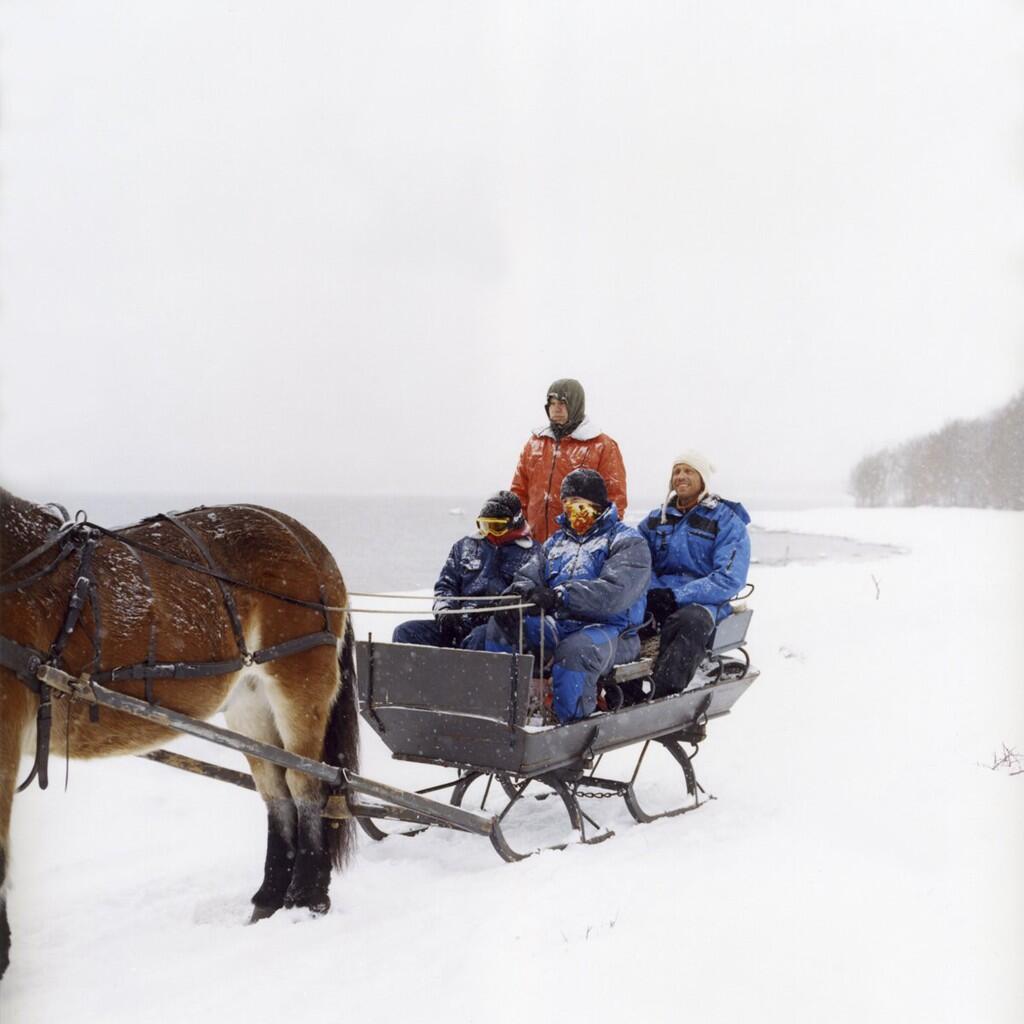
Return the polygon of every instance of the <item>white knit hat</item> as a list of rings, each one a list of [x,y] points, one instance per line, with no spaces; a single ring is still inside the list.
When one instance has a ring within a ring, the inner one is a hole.
[[[702,499],[709,491],[712,474],[715,472],[715,468],[708,457],[695,450],[691,449],[682,452],[674,457],[672,464],[672,470],[678,464],[685,464],[696,470],[701,476],[704,486],[698,499]],[[676,497],[676,492],[672,488],[670,471],[669,492],[662,507],[661,521],[666,523],[667,517],[666,512],[667,508]]]
[[[680,464],[688,465],[697,471],[703,479],[705,492],[709,489],[712,475],[716,470],[708,457],[697,451],[690,448],[675,456],[672,463],[672,468]],[[670,474],[670,488],[671,486],[671,472]]]

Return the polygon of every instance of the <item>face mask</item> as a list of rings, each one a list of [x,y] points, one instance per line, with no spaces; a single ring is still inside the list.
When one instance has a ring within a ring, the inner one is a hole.
[[[599,510],[591,502],[578,498],[567,498],[563,503],[563,509],[574,531],[581,535],[586,533],[592,526],[600,514]]]

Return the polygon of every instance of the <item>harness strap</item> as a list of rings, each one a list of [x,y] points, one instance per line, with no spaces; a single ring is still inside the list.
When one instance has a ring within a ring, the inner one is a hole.
[[[140,663],[129,666],[123,666],[96,673],[92,677],[93,681],[102,685],[120,682],[141,680],[149,682],[153,680],[182,680],[229,674],[240,670],[246,663],[242,656],[227,660],[206,662]],[[147,686],[147,699],[151,690]]]
[[[40,698],[37,713],[37,740],[35,758],[29,775],[18,788],[18,792],[25,790],[38,775],[40,788],[45,789],[48,784],[47,769],[52,711],[50,691],[39,683],[36,673],[44,661],[44,655],[34,648],[0,636],[0,665],[13,671],[22,682]]]
[[[88,600],[93,610],[93,631],[90,640],[94,653],[91,667],[94,671],[100,665],[101,653],[100,647],[101,639],[100,607],[92,574],[92,563],[94,554],[99,542],[99,534],[82,523],[71,525],[78,526],[85,541],[78,567],[78,576],[70,597],[64,624],[50,648],[50,662],[60,668],[64,648],[80,621],[82,610]],[[48,787],[48,760],[52,720],[52,708],[50,691],[42,688],[39,692],[39,706],[37,712],[37,737],[35,762],[31,773],[22,785],[23,789],[30,784],[34,776],[38,774],[40,790]],[[91,720],[96,721],[94,713],[90,710]]]
[[[326,630],[296,638],[253,652],[252,661],[257,664],[263,664],[270,661],[293,654],[305,651],[317,646],[337,645],[339,638],[332,632]]]
[[[48,509],[52,509],[60,514],[61,521],[65,524],[69,523],[71,519],[68,509],[62,504],[57,502],[49,502],[44,504],[35,506],[44,510]]]
[[[19,793],[25,790],[38,775],[39,788],[44,791],[48,786],[48,763],[52,718],[52,703],[49,689],[45,687],[40,687],[39,694],[39,705],[37,711],[37,729],[35,757],[30,773],[17,789]]]
[[[91,527],[129,547],[150,554],[163,561],[213,578],[228,584],[270,596],[280,601],[319,612],[330,611],[347,611],[347,607],[324,607],[323,603],[304,600],[280,593],[252,582],[236,578],[218,569],[179,557],[148,543],[134,539],[126,539],[120,536],[120,531],[115,531],[89,523]],[[149,518],[154,519],[161,517],[155,516]]]
[[[31,669],[31,680],[20,674],[19,676],[39,698],[36,720],[36,747],[34,763],[28,776],[16,790],[22,793],[37,777],[40,789],[45,790],[48,786],[48,767],[52,722],[52,701],[50,688],[40,687],[34,676],[43,658],[34,656],[31,648],[24,648],[13,653],[19,661],[27,656],[26,669]],[[86,538],[78,568],[78,577],[72,591],[63,623],[50,648],[48,660],[59,667],[64,648],[79,622],[84,604],[93,597],[93,581],[91,575],[92,558],[98,542],[98,537],[90,531],[83,534]],[[91,641],[95,652],[94,665],[99,663],[98,639],[94,636]],[[68,554],[75,545],[68,544]],[[94,612],[98,611],[94,601]],[[98,622],[96,632],[98,638]]]
[[[250,664],[261,664],[320,646],[337,645],[338,637],[331,632],[323,631],[292,639],[230,660],[205,662],[145,663],[119,667],[92,675],[92,681],[102,685],[126,681],[179,680],[200,678],[233,673]]]
[[[0,577],[16,571],[29,564],[53,547],[79,524],[72,522],[65,522],[62,526],[51,534],[44,542],[24,556],[0,572]],[[24,585],[23,581],[17,585]]]
[[[92,557],[98,542],[97,537],[89,536],[83,549],[78,568],[78,576],[70,597],[64,622],[50,649],[50,659],[59,666],[63,650],[77,625],[83,608],[89,597],[90,589],[92,585],[91,570]]]
[[[14,672],[20,680],[36,693],[40,692],[41,687],[36,677],[37,670],[43,664],[45,657],[41,652],[30,646],[17,643],[4,636],[0,636],[0,666],[7,668]]]
[[[214,560],[208,548],[198,534],[172,513],[166,513],[162,516],[177,528],[189,539],[199,552],[215,578],[221,591],[234,634],[238,649],[244,659],[248,654],[241,622],[233,596],[226,583],[220,574],[220,568]]]
[[[66,542],[57,556],[38,571],[25,578],[0,585],[0,595],[22,590],[50,574],[56,567],[76,550],[75,545],[70,542]],[[11,569],[18,567],[16,563]]]
[[[154,600],[152,582],[146,565],[140,554],[130,545],[121,540],[122,545],[130,551],[138,566],[139,571],[146,588],[148,603],[150,610],[146,665],[153,667],[156,663],[156,645],[157,639],[156,618],[152,611]],[[152,676],[145,676],[145,700],[150,703],[155,703],[152,688]],[[97,721],[99,709],[98,704],[90,705],[90,713],[93,721]]]

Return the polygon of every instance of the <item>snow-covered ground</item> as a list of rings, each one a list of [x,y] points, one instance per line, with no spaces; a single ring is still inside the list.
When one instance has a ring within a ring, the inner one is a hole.
[[[1024,515],[984,510],[843,510],[756,514],[758,526],[840,535],[901,546],[906,554],[874,560],[756,568],[751,650],[762,675],[727,718],[713,723],[696,765],[712,800],[696,814],[635,826],[618,800],[602,801],[601,818],[618,833],[613,841],[504,864],[483,838],[436,830],[412,839],[363,840],[354,867],[334,880],[332,913],[316,922],[285,913],[251,928],[242,925],[262,868],[264,819],[253,795],[136,759],[71,764],[70,791],[62,792],[62,762],[54,759],[50,792],[26,792],[16,800],[10,890],[14,961],[0,989],[2,1024],[215,1021],[219,1024],[297,1021],[641,1021],[1016,1022],[1024,1019],[1020,966],[1024,952],[1024,778],[984,767],[1004,743],[1023,753]],[[366,729],[363,774],[404,785],[427,785],[439,770],[394,762]],[[362,615],[356,627],[383,635],[392,623]]]

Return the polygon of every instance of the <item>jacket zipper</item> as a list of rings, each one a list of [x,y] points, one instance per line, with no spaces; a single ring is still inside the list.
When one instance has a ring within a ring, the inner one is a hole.
[[[660,550],[663,554],[667,550],[670,538],[674,533],[677,528],[685,523],[692,509],[688,509],[676,522],[671,525],[669,530],[665,531],[659,531],[660,535]]]
[[[560,438],[557,438],[555,443],[548,481],[545,490],[544,521],[545,531],[548,527],[548,517],[550,501],[550,491],[554,470],[556,464],[560,446]]]

